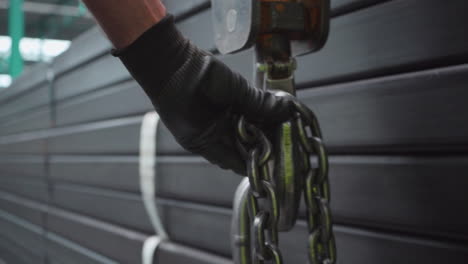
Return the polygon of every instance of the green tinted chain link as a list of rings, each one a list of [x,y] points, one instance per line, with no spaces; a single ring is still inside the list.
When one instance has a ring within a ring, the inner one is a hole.
[[[296,100],[295,106],[297,111],[295,121],[297,125],[301,151],[303,155],[305,185],[304,190],[304,197],[307,205],[308,239],[308,255],[310,264],[336,264],[336,249],[333,231],[330,204],[330,190],[328,176],[329,167],[327,151],[323,143],[321,131],[317,119],[311,110]],[[279,264],[284,263],[278,245],[278,227],[279,211],[277,195],[268,164],[272,157],[272,144],[261,130],[247,123],[242,116],[238,121],[237,134],[237,143],[240,151],[247,163],[247,173],[250,184],[248,203],[249,218],[251,222],[253,237],[253,245],[251,249],[252,263],[261,264],[265,262]],[[311,160],[315,156],[317,160],[317,166],[313,167]]]
[[[311,110],[299,103],[296,103],[296,108],[298,112],[296,116],[296,121],[299,131],[301,145],[303,150],[306,173],[304,192],[305,199],[307,207],[307,217],[309,236],[308,255],[311,264],[332,264],[336,263],[336,247],[332,224],[332,218],[330,206],[330,189],[328,176],[329,168],[328,155],[322,140],[322,134],[317,119]],[[311,156],[316,156],[317,160],[317,168],[313,167],[310,160]]]
[[[281,253],[278,246],[278,227],[279,210],[277,196],[269,169],[268,164],[272,155],[272,147],[270,142],[261,130],[245,122],[244,118],[240,118],[237,131],[238,145],[241,152],[246,159],[247,165],[247,173],[250,184],[250,189],[248,201],[249,215],[252,223],[253,235],[253,249],[251,255],[253,258],[252,263],[261,264],[267,261],[279,264],[283,264]],[[260,202],[263,200],[266,206],[260,207]]]

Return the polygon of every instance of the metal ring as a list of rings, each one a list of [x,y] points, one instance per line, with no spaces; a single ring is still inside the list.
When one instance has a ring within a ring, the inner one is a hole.
[[[272,262],[276,264],[280,264],[283,263],[282,256],[280,250],[274,245],[270,243],[267,243],[266,248],[268,249],[270,257],[270,261],[271,259],[273,260]]]
[[[310,138],[310,142],[311,141],[318,158],[318,173],[317,182],[322,183],[326,178],[328,176],[329,166],[327,151],[321,139],[316,137],[314,137]]]
[[[243,116],[241,116],[238,121],[237,126],[237,133],[239,137],[243,142],[244,143],[250,144],[254,142],[255,142],[256,136],[255,132],[246,121],[245,117]]]
[[[322,230],[321,235],[321,240],[322,242],[326,242],[330,240],[331,239],[332,231],[332,224],[331,211],[328,203],[325,199],[321,198],[323,199],[318,199],[319,203],[320,212],[319,217]]]
[[[262,179],[260,173],[258,159],[258,149],[253,149],[249,152],[249,156],[247,164],[247,174],[250,182],[250,186],[252,190],[253,195],[258,198],[264,196],[264,192],[262,183]]]
[[[250,231],[251,223],[249,215],[250,205],[250,200],[252,196],[250,192],[250,184],[247,178],[244,178],[241,182],[237,189],[234,197],[233,210],[233,216],[231,224],[231,246],[233,254],[233,260],[235,264],[249,264],[251,260],[251,235]]]
[[[267,252],[266,244],[265,231],[267,223],[269,217],[268,212],[262,211],[260,211],[255,217],[253,223],[253,230],[255,245],[255,253],[257,258],[261,260],[269,260],[270,258],[269,254]]]
[[[318,250],[318,246],[320,234],[320,230],[315,230],[314,232],[309,235],[308,242],[308,248],[309,250],[308,255],[310,263],[311,264],[321,264],[319,261],[320,256],[320,252]]]
[[[310,126],[313,136],[317,137],[322,138],[322,135],[319,123],[317,118],[314,112],[306,106],[297,100],[293,100],[295,108],[299,113],[300,114],[302,119],[304,119],[306,126]]]
[[[266,181],[262,181],[265,190],[268,198],[270,209],[269,213],[268,226],[273,232],[270,239],[276,244],[277,242],[278,244],[278,232],[277,228],[279,217],[279,209],[278,202],[275,191],[273,186],[270,182]]]

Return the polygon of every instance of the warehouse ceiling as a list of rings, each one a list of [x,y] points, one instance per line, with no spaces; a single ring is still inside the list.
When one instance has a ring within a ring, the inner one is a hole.
[[[25,13],[25,37],[59,39],[70,40],[91,27],[94,23],[90,15],[82,6],[78,0],[24,0],[23,9]],[[8,35],[8,12],[9,0],[0,0],[0,35]]]
[[[24,13],[24,35],[20,47],[21,52],[25,67],[26,69],[32,64],[42,61],[48,61],[65,50],[70,45],[66,43],[72,40],[95,24],[91,16],[82,3],[78,0],[23,0],[22,9]],[[0,0],[0,89],[7,87],[11,84],[12,79],[9,73],[9,66],[10,42],[8,26],[9,22],[9,8],[10,0]],[[61,44],[54,40],[63,40]]]

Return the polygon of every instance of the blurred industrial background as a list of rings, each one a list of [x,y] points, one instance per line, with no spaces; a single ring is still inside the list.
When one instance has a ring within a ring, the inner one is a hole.
[[[66,50],[70,45],[71,40],[88,29],[95,23],[83,4],[77,0],[0,0],[0,89],[9,87],[13,78],[17,77],[32,64],[39,62],[49,62],[54,58]]]
[[[0,0],[0,169],[0,264],[140,264],[232,264],[230,228],[234,193],[242,177],[216,167],[184,150],[161,123],[156,132],[156,170],[155,191],[149,198],[156,200],[159,206],[145,206],[139,172],[140,135],[145,114],[154,110],[146,96],[117,59],[110,55],[111,45],[94,23],[90,15],[79,1],[55,0]],[[339,264],[464,264],[468,263],[468,49],[468,0],[331,0],[332,18],[329,41],[320,52],[299,57],[296,78],[299,98],[315,112],[319,120],[330,155],[330,182]],[[165,6],[176,18],[177,26],[183,34],[201,48],[214,53],[222,61],[251,81],[253,73],[253,51],[249,50],[229,56],[221,56],[215,50],[210,0],[165,0]],[[286,264],[306,264],[308,231],[304,209],[300,210],[297,227],[279,238]],[[155,229],[148,215],[148,209],[160,211],[168,237],[154,250]]]

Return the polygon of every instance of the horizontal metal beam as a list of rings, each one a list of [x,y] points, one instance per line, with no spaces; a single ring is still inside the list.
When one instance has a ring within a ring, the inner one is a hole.
[[[46,3],[34,2],[25,1],[23,5],[23,11],[26,13],[30,13],[42,15],[54,15],[61,16],[82,17],[86,17],[91,18],[91,15],[87,12],[83,13],[79,7]],[[8,9],[9,5],[9,0],[0,0],[0,9]]]

